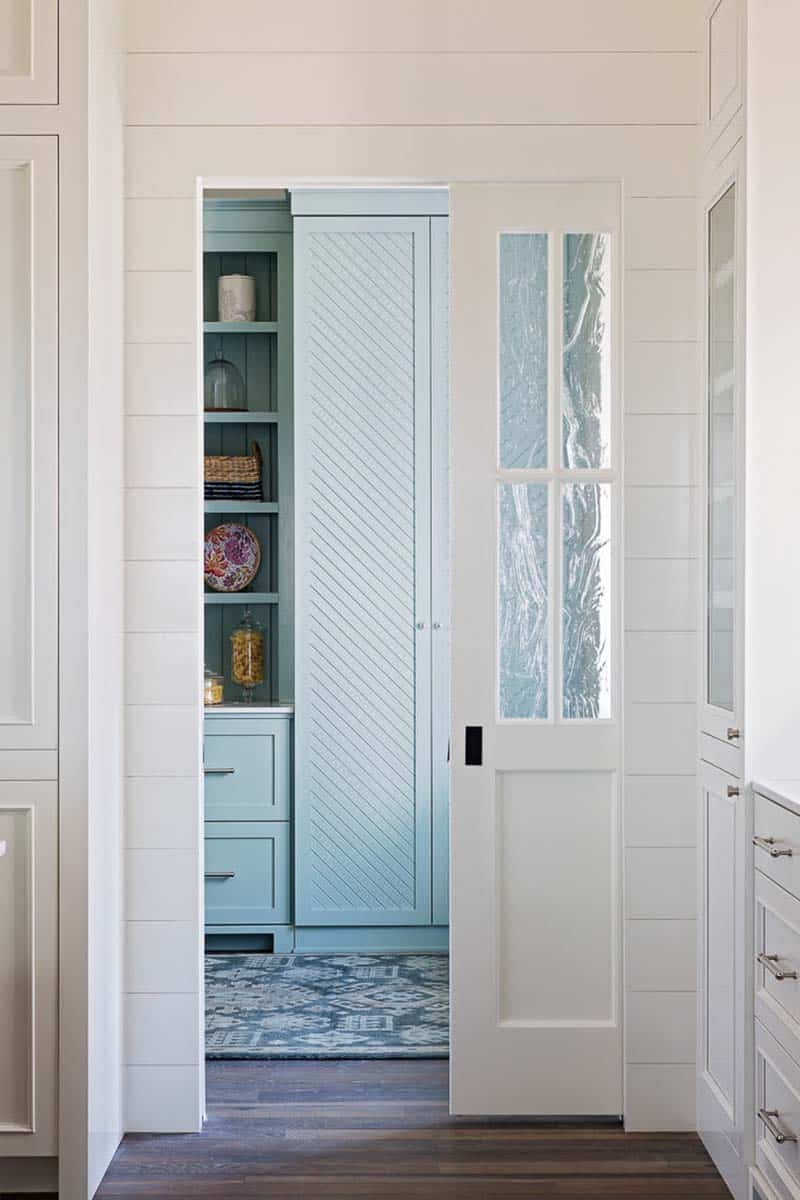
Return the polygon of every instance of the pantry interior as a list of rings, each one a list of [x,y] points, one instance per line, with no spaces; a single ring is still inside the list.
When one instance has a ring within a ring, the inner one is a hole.
[[[449,650],[448,633],[447,412],[448,194],[440,188],[328,189],[256,192],[206,191],[203,204],[204,636],[205,913],[207,1052],[211,1057],[438,1056],[447,1055]]]

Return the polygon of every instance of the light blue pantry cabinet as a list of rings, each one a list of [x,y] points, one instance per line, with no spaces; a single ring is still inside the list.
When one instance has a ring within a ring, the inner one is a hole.
[[[244,603],[252,603],[266,626],[271,677],[253,707],[232,704],[205,711],[206,929],[211,945],[250,946],[255,934],[277,950],[446,950],[448,921],[449,719],[447,310],[448,248],[446,194],[408,190],[383,192],[294,192],[290,227],[283,208],[217,203],[206,220],[206,336],[211,354],[219,337],[245,374],[249,412],[207,420],[206,441],[212,452],[241,452],[263,412],[265,476],[269,501],[244,516],[271,548],[252,596],[207,597],[206,659],[229,680],[228,635]],[[278,313],[278,325],[228,333],[214,319],[214,283],[221,270],[264,271],[265,319]],[[292,695],[294,705],[269,701],[269,694]],[[207,506],[208,520],[218,520],[219,505]],[[295,296],[291,315],[280,298]]]

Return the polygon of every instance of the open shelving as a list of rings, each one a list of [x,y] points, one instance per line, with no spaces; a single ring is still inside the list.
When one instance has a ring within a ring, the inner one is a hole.
[[[254,693],[254,701],[261,704],[293,695],[292,406],[292,236],[288,202],[269,200],[215,199],[204,202],[204,360],[207,365],[219,352],[236,365],[245,381],[247,412],[219,411],[205,413],[205,454],[248,454],[253,443],[258,444],[262,461],[262,501],[211,499],[205,502],[205,531],[229,519],[250,527],[261,545],[261,564],[249,590],[228,595],[205,589],[205,658],[208,666],[223,675],[226,703],[237,699],[238,689],[231,679],[230,635],[248,608],[264,628],[267,679]],[[254,275],[256,286],[256,319],[252,322],[219,322],[216,283],[222,274]]]

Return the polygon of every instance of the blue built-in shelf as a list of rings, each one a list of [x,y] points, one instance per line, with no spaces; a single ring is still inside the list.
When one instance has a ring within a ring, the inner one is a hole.
[[[205,501],[204,508],[206,513],[212,514],[237,513],[266,514],[277,514],[279,510],[278,502],[265,502],[226,500],[215,500],[213,501]]]
[[[240,591],[233,593],[205,592],[204,597],[205,603],[215,605],[220,604],[224,605],[273,604],[278,604],[278,593]]]
[[[204,326],[205,333],[224,334],[270,334],[278,332],[278,323],[270,321],[238,322],[205,321]]]
[[[204,416],[205,422],[211,424],[277,424],[280,415],[276,412],[232,411],[219,411],[213,412],[205,411]]]

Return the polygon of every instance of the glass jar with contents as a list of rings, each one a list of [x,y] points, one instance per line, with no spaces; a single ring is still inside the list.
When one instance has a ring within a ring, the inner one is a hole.
[[[247,703],[253,702],[253,690],[264,682],[264,636],[262,627],[247,609],[240,622],[230,635],[232,654],[231,676],[234,682],[242,687],[242,702]]]
[[[204,675],[204,705],[209,706],[222,704],[224,692],[224,684],[223,677],[209,668],[205,666]]]

